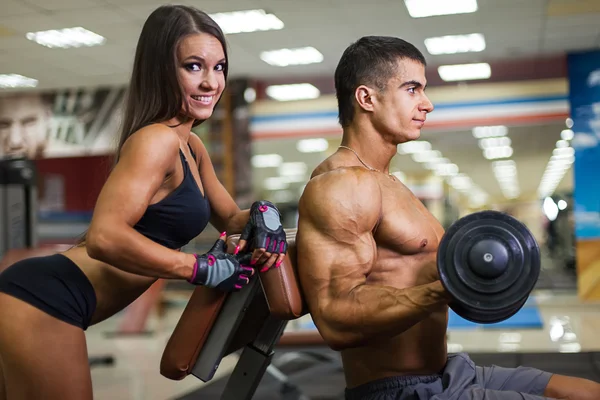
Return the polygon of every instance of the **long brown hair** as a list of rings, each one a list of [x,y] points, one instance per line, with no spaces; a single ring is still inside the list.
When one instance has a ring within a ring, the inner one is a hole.
[[[129,137],[138,130],[150,124],[169,120],[182,114],[182,110],[187,110],[188,106],[183,97],[177,73],[177,48],[185,37],[193,34],[204,33],[212,35],[221,43],[225,56],[224,75],[227,80],[228,66],[227,46],[224,33],[215,21],[205,13],[193,7],[178,5],[164,5],[152,12],[144,23],[137,45],[130,81],[124,100],[124,112],[118,146],[114,155],[113,165],[117,163],[121,149]],[[84,243],[87,235],[87,231],[76,242],[76,246]],[[194,121],[195,126],[204,121]]]

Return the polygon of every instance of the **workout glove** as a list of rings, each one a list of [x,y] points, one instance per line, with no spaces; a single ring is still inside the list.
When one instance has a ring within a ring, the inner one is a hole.
[[[200,255],[196,255],[196,260],[193,275],[189,282],[196,285],[201,285],[222,290],[228,292],[240,290],[243,286],[249,283],[249,278],[253,273],[253,269],[244,265],[244,261],[234,255],[226,253],[226,243],[223,238],[219,238],[213,246],[207,253]]]
[[[266,201],[257,201],[251,205],[249,220],[240,236],[240,240],[244,240],[249,241],[249,249],[258,249],[263,248],[268,252],[279,254],[286,253],[288,246],[285,233],[281,221],[280,213],[276,206],[270,202]]]

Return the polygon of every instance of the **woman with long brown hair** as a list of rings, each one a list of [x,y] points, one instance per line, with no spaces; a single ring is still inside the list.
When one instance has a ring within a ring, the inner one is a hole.
[[[134,301],[158,279],[184,279],[193,284],[219,288],[225,291],[239,290],[247,283],[257,265],[262,271],[280,265],[287,249],[279,212],[271,202],[256,201],[249,210],[240,210],[216,176],[207,150],[199,138],[191,132],[192,127],[210,117],[225,87],[228,68],[225,37],[218,25],[205,13],[187,6],[162,6],[153,12],[146,21],[138,41],[115,165],[99,196],[89,229],[81,243],[62,253],[19,261],[0,274],[0,399],[92,399],[92,386],[84,331],[91,325],[110,317]],[[209,222],[222,233],[221,237],[207,253],[200,255],[181,252],[181,248],[204,230]],[[252,260],[248,263],[225,251],[225,234],[241,233],[240,250],[252,251]]]

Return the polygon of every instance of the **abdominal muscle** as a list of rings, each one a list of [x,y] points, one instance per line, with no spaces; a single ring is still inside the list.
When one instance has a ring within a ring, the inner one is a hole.
[[[388,339],[379,338],[363,346],[344,350],[341,352],[347,388],[351,388],[375,380],[395,376],[420,375],[433,375],[440,374],[447,362],[447,348],[446,335],[448,316],[448,309],[445,305],[439,310],[401,334]],[[367,284],[392,286],[400,289],[413,286],[429,283],[421,277],[419,272],[424,261],[421,257],[406,256],[378,263],[369,276]],[[399,265],[403,268],[386,268],[386,265]]]

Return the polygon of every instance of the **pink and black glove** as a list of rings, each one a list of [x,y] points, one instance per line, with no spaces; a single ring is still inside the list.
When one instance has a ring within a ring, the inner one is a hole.
[[[244,264],[240,257],[235,255],[226,253],[227,246],[224,239],[226,235],[222,234],[221,236],[207,253],[200,255],[196,255],[196,260],[193,275],[189,282],[196,285],[201,285],[222,290],[226,292],[238,291],[245,285],[249,283],[249,278],[253,275],[254,271],[251,267]],[[248,263],[247,258],[244,262]]]
[[[275,205],[268,201],[257,201],[251,205],[249,219],[240,236],[240,248],[244,248],[248,244],[248,251],[254,250],[251,265],[264,264],[261,273],[267,270],[272,266],[279,267],[288,249],[288,245],[285,232],[282,225],[280,212]]]

